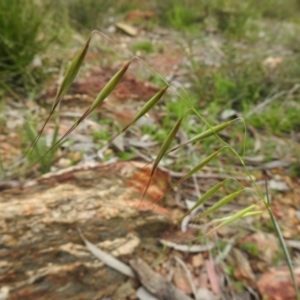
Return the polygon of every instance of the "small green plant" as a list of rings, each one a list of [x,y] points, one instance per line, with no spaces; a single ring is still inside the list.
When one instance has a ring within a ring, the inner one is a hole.
[[[214,13],[217,18],[217,21],[219,30],[223,31],[231,37],[240,38],[245,36],[247,30],[250,24],[251,18],[258,18],[260,12],[257,8],[256,3],[253,1],[242,2],[230,1],[226,1],[224,4],[218,7],[214,7]]]
[[[195,21],[196,19],[196,11],[191,9],[185,5],[181,2],[175,2],[168,12],[166,13],[169,23],[176,29],[181,30],[191,26]]]
[[[96,141],[96,142],[100,140],[100,141],[105,140],[105,141],[109,140],[110,136],[110,134],[107,130],[104,130],[100,131],[94,131],[92,134],[94,141]]]
[[[131,160],[136,157],[136,153],[132,152],[122,152],[118,154],[118,157],[124,161],[128,161]]]
[[[242,243],[241,245],[241,249],[245,250],[248,253],[252,255],[257,257],[259,254],[258,248],[256,244],[254,243],[249,242],[245,243]]]
[[[53,133],[51,140],[50,147],[53,148],[49,151],[47,155],[43,156],[43,155],[47,150],[49,147],[46,142],[46,138],[42,138],[39,143],[38,142],[32,150],[32,152],[27,152],[27,157],[31,165],[35,163],[37,157],[41,157],[40,162],[40,169],[42,173],[46,173],[50,171],[53,164],[58,147],[53,145],[55,145],[58,138],[58,134],[59,126],[60,125],[56,124]],[[33,141],[36,136],[37,136],[37,132],[36,131],[32,125],[30,120],[27,120],[27,121],[24,126],[25,131],[26,135],[26,140]]]
[[[183,176],[170,187],[171,189],[176,187],[197,173],[205,167],[217,161],[224,152],[228,152],[237,159],[249,178],[253,187],[249,188],[245,186],[237,180],[233,178],[227,178],[213,185],[196,201],[194,205],[182,218],[184,218],[212,197],[220,198],[211,206],[202,211],[200,218],[205,219],[212,217],[210,225],[214,225],[208,230],[210,231],[203,233],[207,235],[219,229],[245,217],[254,216],[262,213],[262,211],[257,209],[257,203],[251,205],[228,216],[216,219],[213,215],[226,205],[246,192],[251,193],[261,202],[265,204],[265,209],[269,212],[271,221],[276,231],[289,266],[297,295],[299,295],[294,274],[292,267],[291,259],[275,217],[271,211],[269,198],[265,199],[265,196],[253,178],[243,159],[244,150],[240,156],[236,150],[220,137],[220,133],[226,129],[230,129],[232,125],[237,123],[240,119],[235,119],[213,126],[200,114],[189,97],[184,97],[179,93],[174,90],[172,91],[178,96],[178,101],[182,101],[188,108],[187,112],[183,110],[180,117],[174,123],[162,142],[156,157],[152,165],[150,175],[143,194],[141,201],[143,201],[151,181],[160,162],[170,153],[185,146],[213,137],[221,144],[218,148],[211,151],[209,155],[203,155],[195,165],[188,170]],[[91,105],[60,139],[53,139],[52,146],[40,156],[40,150],[38,142],[45,127],[57,108],[60,104],[63,97],[68,91],[78,72],[86,56],[92,36],[99,32],[93,31],[85,44],[72,61],[64,77],[55,99],[53,107],[48,116],[39,134],[33,139],[32,132],[29,127],[29,133],[32,137],[33,142],[31,147],[39,156],[38,161],[43,161],[47,154],[52,153],[80,123],[96,109],[109,95],[116,87],[127,71],[134,58],[123,65],[108,82],[98,95]],[[206,125],[206,129],[196,134],[185,142],[178,145],[176,142],[176,137],[184,121],[191,111],[200,121]],[[142,117],[155,107],[170,87],[167,81],[162,78],[165,83],[165,87],[161,89],[148,101],[144,105],[136,114],[131,121],[107,141],[111,142],[123,133]],[[228,85],[226,82],[224,90],[228,91]],[[155,201],[160,201],[163,196]],[[236,184],[227,185],[233,182]],[[266,194],[269,195],[267,190]]]
[[[98,1],[88,0],[72,0],[67,2],[66,3],[70,20],[73,25],[76,29],[80,31],[85,30],[90,31],[94,28],[98,28],[104,25],[104,22],[106,18],[108,10],[112,7],[111,2],[103,0]]]
[[[144,40],[146,41],[141,41],[134,44],[133,44],[131,48],[134,53],[138,52],[139,51],[147,53],[151,53],[154,52],[154,48],[152,43],[149,41]]]
[[[290,167],[289,170],[289,174],[290,176],[295,178],[300,177],[300,164],[298,161],[297,163],[293,163]]]
[[[300,128],[300,122],[297,108],[298,104],[294,102],[295,103],[283,101],[281,97],[269,105],[264,109],[256,112],[249,118],[248,123],[253,125],[257,128],[264,128],[273,133],[279,135],[285,133],[298,132]]]
[[[49,17],[50,13],[47,9],[47,4],[40,5],[34,0],[23,1],[19,0],[0,0],[0,86],[10,90],[9,85],[13,87],[12,90],[19,86],[34,85],[41,76],[41,68],[33,64],[34,59],[40,54],[45,53],[51,41],[53,41],[58,33],[53,29],[54,23],[50,24]]]
[[[227,108],[241,109],[243,104],[246,103],[255,104],[263,97],[268,95],[268,79],[267,75],[263,69],[261,62],[256,59],[239,62],[234,60],[241,54],[236,53],[236,57],[228,58],[228,62],[212,72],[209,67],[200,66],[196,68],[201,68],[201,73],[196,70],[194,65],[194,73],[200,75],[195,78],[194,76],[194,87],[197,92],[200,93],[200,97],[206,99],[206,102],[215,101],[219,104],[226,105]],[[204,87],[209,87],[209,89]]]

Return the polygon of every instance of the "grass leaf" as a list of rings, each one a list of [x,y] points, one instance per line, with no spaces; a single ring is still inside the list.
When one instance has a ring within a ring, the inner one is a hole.
[[[165,93],[167,91],[168,87],[169,86],[166,86],[153,96],[141,109],[130,123],[123,128],[121,132],[123,133],[125,131],[132,125],[137,121],[143,116],[147,114],[157,103]]]
[[[48,122],[52,116],[56,108],[60,103],[63,97],[67,92],[72,84],[77,75],[80,68],[83,62],[89,47],[90,39],[91,41],[91,35],[83,47],[76,55],[69,66],[65,75],[62,83],[58,91],[56,96],[55,101],[49,114],[41,129],[27,150],[25,154],[26,155],[30,149],[34,148],[38,142]]]
[[[45,152],[47,148],[45,140],[43,139],[41,143],[37,144],[35,148],[33,148],[34,153],[36,157],[41,157],[40,162],[40,168],[42,172],[42,173],[46,173],[50,171],[55,155],[56,149],[57,148],[53,147],[51,152],[50,150],[47,156],[41,154],[45,153]],[[29,121],[24,124],[24,128],[28,139],[32,141],[37,134],[37,132],[36,131],[30,123]],[[56,126],[54,130],[53,136],[52,139],[52,146],[54,144],[57,138],[58,126]],[[30,155],[29,158],[30,160]]]
[[[231,194],[226,196],[220,200],[200,216],[200,218],[202,218],[218,210],[222,207],[227,204],[244,191],[244,189],[243,189],[236,191]]]
[[[265,204],[267,208],[272,222],[276,232],[279,239],[280,244],[285,256],[293,283],[296,295],[296,299],[299,300],[300,296],[297,281],[295,276],[291,258],[287,247],[281,232],[281,230],[275,216],[274,215],[271,209],[267,182],[266,184],[266,191],[267,199],[265,200]]]
[[[123,133],[138,120],[143,116],[148,113],[148,112],[151,108],[157,104],[157,103],[161,98],[164,94],[168,88],[168,86],[162,89],[157,93],[144,105],[131,122],[124,127],[121,131],[116,134],[106,143],[101,147],[103,148],[114,140],[120,135]]]
[[[168,135],[162,145],[154,162],[153,165],[145,190],[143,194],[141,202],[143,200],[148,189],[154,173],[159,163],[169,148],[173,141],[181,125],[183,117],[181,117],[177,122]]]
[[[70,87],[75,79],[82,64],[85,58],[87,51],[88,51],[91,38],[91,36],[90,36],[83,47],[76,55],[70,64],[67,70],[61,85],[58,91],[56,96],[56,100],[53,106],[56,107],[59,101],[61,101],[62,97],[67,93]]]
[[[184,214],[184,215],[181,219],[185,218],[185,217],[198,207],[201,205],[207,200],[221,188],[224,184],[226,180],[223,181],[217,184],[211,188],[204,194],[201,197],[188,212]]]
[[[156,168],[163,157],[169,148],[173,141],[181,125],[182,121],[183,118],[180,118],[170,132],[164,141],[158,153],[154,162],[153,167],[151,172],[151,176],[153,175]]]
[[[200,170],[216,157],[221,151],[221,150],[225,148],[225,147],[222,148],[216,151],[207,157],[199,163],[191,170],[184,176],[173,185],[173,187],[177,186],[178,185],[189,178]]]
[[[100,92],[97,97],[94,101],[89,110],[89,114],[91,112],[104,101],[107,97],[114,89],[121,80],[125,74],[129,67],[131,63],[131,60],[124,65],[122,69],[121,69],[114,75]]]
[[[204,167],[206,165],[219,154],[222,149],[226,147],[224,147],[216,151],[209,156],[203,160],[196,166],[191,170],[184,176],[175,183],[169,188],[167,192],[157,199],[156,198],[156,202],[159,202],[165,195],[167,193],[173,188],[177,186],[189,178]],[[185,215],[186,216],[188,213]]]
[[[240,211],[239,211],[233,215],[228,217],[217,226],[208,232],[207,235],[219,229],[232,223],[233,222],[246,216],[250,216],[247,214],[252,211],[255,207],[256,205],[254,204]],[[263,212],[259,211],[260,212],[255,211],[256,215],[259,213],[261,214]]]
[[[217,125],[195,136],[191,139],[185,143],[182,144],[171,149],[168,153],[172,152],[188,144],[198,141],[200,141],[215,134],[216,134],[226,128],[233,123],[236,119],[235,120],[229,121],[228,122]]]
[[[105,86],[100,92],[97,97],[92,104],[90,108],[87,109],[83,114],[69,129],[57,142],[40,157],[36,163],[38,162],[46,155],[55,147],[59,145],[80,123],[102,102],[104,101],[106,97],[110,94],[121,80],[126,72],[131,62],[131,61],[127,63],[126,63],[123,68],[118,71],[109,81]]]

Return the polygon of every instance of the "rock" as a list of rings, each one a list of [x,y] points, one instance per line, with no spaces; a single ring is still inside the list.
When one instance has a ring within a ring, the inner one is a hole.
[[[296,296],[291,277],[289,270],[286,268],[284,269],[271,269],[266,273],[262,275],[258,282],[258,288],[260,293],[264,299],[271,300],[295,300]],[[298,269],[294,270],[297,284],[300,286],[300,268],[296,268]]]
[[[156,204],[157,209],[150,210],[137,209],[140,203],[141,193],[131,181],[143,164],[131,162],[126,163],[121,162],[109,165],[93,164],[74,167],[54,173],[47,174],[36,180],[25,184],[23,188],[3,190],[0,195],[0,273],[1,299],[87,299],[100,299],[105,296],[113,297],[114,293],[121,288],[127,278],[113,269],[107,267],[89,252],[77,232],[79,227],[87,239],[96,245],[100,243],[102,249],[117,256],[126,263],[130,258],[140,255],[140,247],[126,247],[125,252],[113,251],[134,237],[139,240],[157,237],[173,224],[165,211]],[[148,200],[152,198],[145,199],[146,208],[153,207]],[[8,298],[3,298],[3,294],[8,294]]]

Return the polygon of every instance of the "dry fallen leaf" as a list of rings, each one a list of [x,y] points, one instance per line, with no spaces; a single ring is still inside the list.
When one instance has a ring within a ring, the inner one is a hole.
[[[97,247],[86,239],[83,235],[79,229],[78,230],[79,234],[82,239],[91,253],[100,260],[108,266],[129,277],[134,278],[135,278],[135,275],[131,268],[127,265],[113,256]]]
[[[188,280],[184,271],[179,265],[177,265],[174,273],[173,279],[175,286],[186,294],[191,294],[192,292],[192,290]]]
[[[135,36],[139,33],[138,32],[137,28],[134,27],[130,25],[123,22],[119,22],[115,24],[116,27],[125,33],[131,36]]]
[[[245,282],[249,285],[252,286],[256,286],[256,279],[249,262],[246,257],[239,249],[233,247],[232,251],[232,255],[230,255],[231,260],[233,261],[234,267],[234,275],[237,280],[241,282]]]
[[[208,276],[212,289],[216,295],[220,295],[220,290],[218,276],[216,273],[214,263],[212,260],[207,260],[205,263],[206,269]]]
[[[290,271],[287,268],[283,269],[271,269],[260,278],[257,283],[259,291],[263,298],[269,300],[295,300],[296,298],[295,292],[291,278]],[[300,267],[294,270],[298,287],[300,284]]]

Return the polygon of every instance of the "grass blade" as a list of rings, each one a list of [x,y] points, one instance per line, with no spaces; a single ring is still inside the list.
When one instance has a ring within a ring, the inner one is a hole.
[[[80,123],[102,102],[106,99],[106,98],[114,89],[121,80],[126,72],[131,62],[132,61],[130,61],[125,64],[123,68],[118,71],[109,81],[105,86],[100,92],[97,97],[92,104],[84,113],[58,141],[53,145],[40,157],[36,163],[38,162],[46,155],[55,147],[59,145]]]
[[[217,226],[208,232],[207,235],[219,229],[232,223],[233,222],[246,216],[250,216],[247,214],[252,211],[255,207],[256,205],[254,204],[240,211],[239,211],[233,215],[229,217],[228,217],[222,222]],[[258,214],[257,210],[255,213]],[[258,213],[262,213],[261,211]]]
[[[189,178],[197,172],[206,165],[219,154],[222,149],[226,147],[224,147],[213,153],[209,156],[203,160],[195,167],[191,170],[184,176],[170,187],[166,193],[165,193],[154,202],[156,202],[158,203],[165,195],[167,193],[173,188],[177,186]],[[185,217],[187,215],[186,213]]]
[[[40,168],[42,173],[46,173],[50,171],[52,163],[53,163],[55,152],[55,147],[47,156],[43,156],[40,161]],[[47,148],[46,141],[43,139],[41,143],[37,144],[35,148],[33,148],[33,151],[36,157],[40,157],[46,150]],[[33,140],[37,133],[30,123],[31,122],[26,122],[24,126],[25,131],[27,136],[29,140]],[[57,132],[56,128],[55,128],[52,141],[55,140],[55,136]],[[32,162],[30,159],[31,158],[28,154],[28,160]]]
[[[296,296],[296,300],[300,300],[300,296],[297,282],[292,264],[292,261],[290,255],[283,237],[278,223],[271,209],[267,182],[266,184],[266,191],[267,199],[265,202],[265,204],[267,208],[272,222],[276,232],[279,239],[280,244],[285,256],[293,283]]]
[[[225,147],[222,148],[216,151],[207,157],[198,164],[184,176],[173,185],[173,187],[175,187],[181,183],[189,178],[200,170],[216,157],[221,151],[221,150],[225,148]]]
[[[168,153],[172,152],[188,144],[198,141],[200,141],[215,134],[223,130],[233,123],[236,119],[235,120],[229,121],[228,122],[217,125],[209,129],[208,129],[201,133],[197,135],[185,143],[182,144],[171,149]]]
[[[57,106],[58,103],[61,99],[68,91],[73,82],[76,77],[81,66],[85,58],[87,51],[88,51],[91,38],[91,36],[90,36],[83,47],[76,55],[69,66],[65,75],[62,83],[58,91],[56,96],[56,100],[53,107]]]
[[[183,117],[175,124],[175,125],[170,132],[163,143],[153,164],[153,166],[150,174],[149,179],[142,197],[142,198],[141,202],[143,200],[151,182],[154,173],[159,163],[169,148],[175,137],[181,125]]]
[[[48,116],[41,129],[27,150],[25,154],[26,155],[30,149],[34,148],[38,142],[48,122],[52,116],[57,106],[58,106],[62,99],[69,89],[77,75],[80,68],[83,62],[89,47],[90,39],[91,41],[91,35],[83,47],[76,55],[69,66],[65,75],[62,83],[58,91],[56,96],[55,101]]]
[[[296,295],[296,299],[299,300],[300,298],[299,291],[296,279],[294,272],[293,266],[292,265],[292,261],[288,250],[281,232],[281,230],[273,213],[271,209],[269,208],[268,210],[270,217],[276,232],[279,239],[280,244],[284,253],[288,266],[293,283]]]
[[[152,176],[156,168],[163,157],[169,148],[175,137],[181,125],[182,121],[183,118],[180,118],[180,119],[175,125],[170,132],[163,143],[159,151],[152,168],[151,175]]]
[[[253,216],[259,215],[263,213],[263,211],[255,211],[251,212],[248,212],[241,217],[243,218]]]
[[[244,191],[244,189],[241,189],[231,194],[226,196],[220,200],[200,216],[200,218],[202,218],[218,210],[222,207],[227,204]]]
[[[130,126],[140,119],[140,118],[148,113],[157,103],[162,97],[164,95],[168,88],[168,86],[166,86],[157,93],[144,105],[131,122],[122,129],[121,133],[122,133],[127,130]]]
[[[121,131],[116,134],[106,143],[101,147],[103,148],[114,140],[120,135],[123,133],[138,120],[148,112],[151,108],[157,104],[157,103],[162,97],[167,90],[168,88],[168,86],[166,86],[166,87],[162,89],[157,93],[145,104],[131,122],[125,126]]]
[[[223,181],[217,184],[211,188],[204,194],[202,196],[194,205],[188,212],[184,214],[184,216],[180,219],[182,220],[184,218],[194,210],[201,205],[213,195],[223,186],[226,180]]]
[[[97,97],[94,101],[90,108],[90,112],[91,112],[105,100],[110,93],[114,90],[117,85],[121,80],[125,74],[129,67],[131,63],[131,60],[124,65],[122,69],[121,69],[114,75],[100,92]]]

